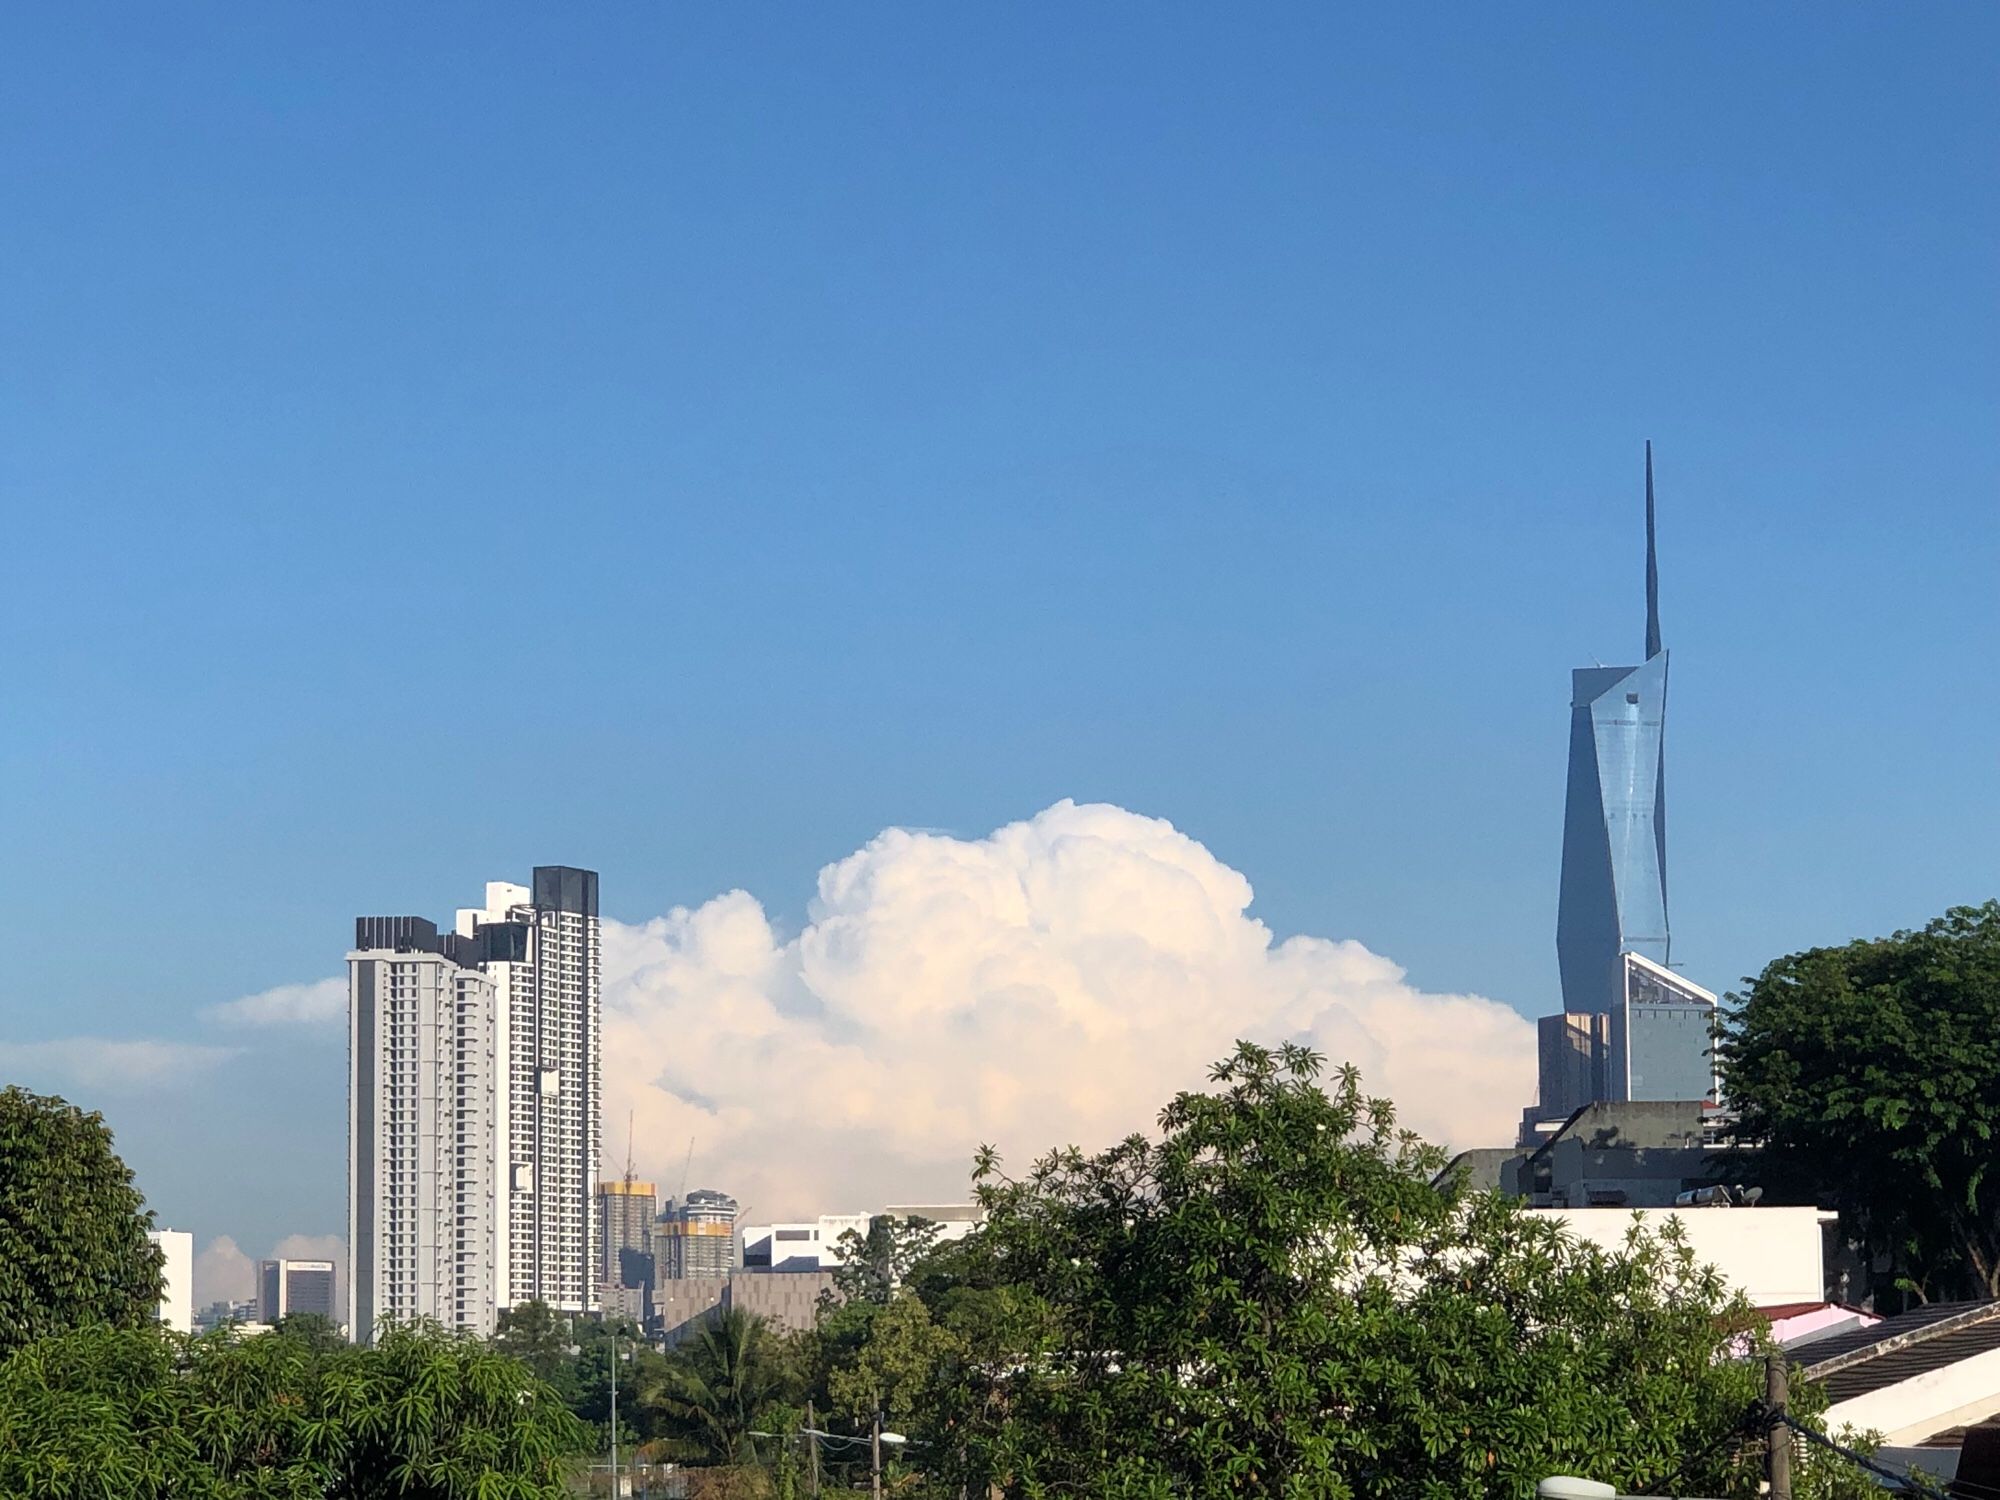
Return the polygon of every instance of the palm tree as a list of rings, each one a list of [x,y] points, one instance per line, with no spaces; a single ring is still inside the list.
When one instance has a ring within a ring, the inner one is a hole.
[[[712,1463],[735,1463],[752,1457],[748,1434],[762,1425],[768,1409],[782,1397],[786,1376],[763,1321],[736,1308],[723,1309],[697,1336],[673,1352],[663,1373],[640,1400],[659,1415],[661,1429],[684,1458]]]

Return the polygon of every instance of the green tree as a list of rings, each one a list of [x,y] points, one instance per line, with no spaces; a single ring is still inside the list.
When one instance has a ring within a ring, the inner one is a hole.
[[[316,1313],[295,1313],[283,1316],[272,1326],[274,1331],[296,1341],[315,1354],[324,1354],[344,1346],[347,1342],[336,1323],[324,1315]]]
[[[0,1364],[0,1494],[145,1500],[390,1500],[558,1500],[588,1436],[549,1387],[517,1361],[435,1328],[385,1328],[374,1347],[330,1346],[303,1333],[275,1332],[247,1339],[224,1334],[189,1340],[154,1327],[127,1330],[98,1325],[32,1344]]]
[[[658,1435],[656,1410],[641,1403],[641,1393],[660,1384],[669,1361],[646,1342],[639,1327],[629,1319],[585,1320],[578,1325],[575,1365],[576,1399],[572,1408],[580,1418],[600,1431],[601,1446],[608,1447],[615,1345],[620,1441],[627,1449]]]
[[[2000,1142],[2000,902],[1953,909],[1920,930],[1797,953],[1773,961],[1733,1002],[1718,1048],[1726,1096],[1739,1113],[1739,1134],[1762,1144],[1773,1181],[1839,1208],[1845,1232],[1874,1252],[1890,1256],[1902,1283],[1922,1297],[2000,1296],[2000,1178],[1993,1173]]]
[[[723,1309],[695,1336],[671,1352],[652,1383],[642,1393],[641,1400],[676,1457],[714,1464],[735,1464],[755,1459],[750,1432],[769,1429],[772,1413],[787,1400],[787,1364],[761,1319],[734,1308]]]
[[[1159,1139],[1134,1137],[1104,1153],[1056,1152],[1013,1181],[983,1152],[977,1173],[988,1222],[921,1289],[941,1306],[957,1288],[974,1294],[954,1309],[963,1351],[937,1347],[917,1406],[930,1480],[944,1491],[993,1485],[1006,1495],[1411,1497],[1526,1496],[1551,1472],[1582,1473],[1634,1492],[1672,1479],[1679,1493],[1754,1494],[1756,1452],[1742,1425],[1760,1389],[1761,1370],[1738,1357],[1756,1320],[1674,1234],[1637,1234],[1620,1254],[1585,1245],[1507,1201],[1437,1177],[1443,1156],[1397,1127],[1388,1102],[1364,1096],[1352,1068],[1323,1090],[1316,1055],[1290,1046],[1274,1054],[1246,1044],[1213,1072],[1214,1091],[1179,1095],[1161,1115]],[[1861,1484],[1813,1459],[1798,1489],[1803,1496]]]
[[[965,1354],[966,1344],[956,1334],[936,1323],[925,1303],[913,1293],[901,1292],[886,1306],[870,1307],[862,1336],[847,1356],[832,1365],[827,1374],[828,1409],[858,1435],[868,1432],[877,1413],[888,1430],[912,1427],[928,1408],[929,1393],[940,1372]],[[857,1446],[849,1450],[850,1466],[857,1466],[864,1453]],[[901,1456],[893,1447],[888,1454],[893,1469],[900,1467]]]
[[[10,1087],[0,1091],[0,1356],[41,1337],[101,1321],[117,1327],[139,1327],[155,1316],[161,1292],[161,1253],[147,1238],[153,1221],[127,1167],[113,1150],[112,1136],[102,1117],[61,1100]]]
[[[843,1232],[836,1243],[838,1260],[833,1272],[834,1296],[841,1301],[863,1301],[885,1306],[920,1261],[935,1248],[943,1226],[920,1216],[897,1217],[884,1214],[872,1216],[865,1236],[851,1229]]]
[[[582,1398],[577,1358],[580,1350],[579,1329],[572,1319],[539,1300],[531,1300],[511,1309],[500,1309],[492,1345],[500,1353],[521,1361],[540,1379],[549,1384],[573,1410]]]

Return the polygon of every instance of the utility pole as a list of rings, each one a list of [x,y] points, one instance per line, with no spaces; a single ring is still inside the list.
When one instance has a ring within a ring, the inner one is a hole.
[[[813,1402],[809,1399],[806,1424],[810,1458],[810,1500],[820,1500],[820,1456],[816,1417]]]
[[[1788,1414],[1788,1382],[1786,1362],[1782,1353],[1767,1354],[1765,1365],[1765,1392],[1766,1416],[1770,1424],[1767,1435],[1766,1456],[1766,1475],[1770,1500],[1793,1500],[1791,1465],[1792,1455],[1791,1431],[1781,1420]]]
[[[611,1444],[610,1467],[610,1489],[613,1500],[617,1500],[620,1495],[618,1473],[619,1465],[617,1413],[617,1381],[618,1353],[617,1336],[614,1330],[611,1341],[610,1392],[610,1436]]]
[[[882,1500],[882,1470],[881,1451],[882,1413],[878,1407],[873,1415],[871,1430],[871,1500]],[[1788,1493],[1782,1500],[1791,1500]]]

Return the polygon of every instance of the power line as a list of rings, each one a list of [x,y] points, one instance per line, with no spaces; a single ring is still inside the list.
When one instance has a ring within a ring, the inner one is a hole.
[[[1821,1447],[1886,1481],[1900,1494],[1939,1497],[1946,1493],[1927,1479],[1920,1480],[1908,1472],[1900,1473],[1883,1465],[1782,1413],[1770,1413],[1771,1426],[1782,1425],[1811,1443]]]
[[[1738,1420],[1677,1466],[1670,1475],[1632,1493],[1639,1496],[1669,1500],[1677,1494],[1677,1484],[1728,1444],[1744,1437],[1759,1436],[1770,1442],[1779,1426],[1881,1479],[1895,1493],[1941,1500],[1948,1492],[1927,1477],[1896,1471],[1759,1401],[1752,1403]],[[2000,1491],[1991,1486],[1959,1486],[1969,1493],[1976,1488],[2000,1499]]]
[[[1723,1431],[1704,1448],[1686,1459],[1665,1479],[1635,1493],[1640,1496],[1670,1497],[1676,1494],[1679,1481],[1688,1476],[1697,1466],[1711,1457],[1725,1445],[1741,1437],[1755,1434],[1760,1430],[1768,1433],[1768,1424],[1765,1420],[1766,1409],[1762,1402],[1753,1402],[1736,1422]]]

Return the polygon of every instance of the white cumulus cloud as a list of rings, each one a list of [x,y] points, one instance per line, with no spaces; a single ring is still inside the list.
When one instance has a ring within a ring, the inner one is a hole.
[[[205,1242],[193,1261],[194,1305],[198,1311],[219,1300],[237,1301],[257,1296],[256,1262],[232,1236],[220,1235]],[[271,1258],[333,1261],[335,1268],[335,1321],[343,1321],[348,1254],[344,1237],[337,1234],[310,1235],[294,1233],[278,1240],[269,1253]]]
[[[0,1042],[0,1072],[19,1080],[148,1089],[172,1088],[192,1081],[240,1052],[238,1048],[163,1040],[72,1037],[26,1042]]]
[[[202,1013],[206,1019],[228,1025],[249,1026],[325,1025],[345,1020],[347,1009],[347,980],[342,976],[303,983],[285,984],[236,999],[207,1006]]]
[[[253,1262],[232,1237],[223,1235],[206,1242],[193,1261],[193,1303],[197,1312],[218,1300],[236,1301],[252,1297],[255,1289],[255,1270]]]
[[[1507,1142],[1534,1087],[1533,1026],[1507,1006],[1478,996],[1426,994],[1407,984],[1403,969],[1357,942],[1302,936],[1280,941],[1247,912],[1253,893],[1247,879],[1169,823],[1111,806],[1062,803],[978,840],[892,829],[821,872],[805,930],[789,939],[775,931],[760,903],[740,890],[638,925],[604,924],[606,1132],[610,1157],[623,1158],[626,1111],[636,1114],[641,1167],[676,1192],[690,1140],[696,1164],[689,1184],[733,1191],[750,1217],[768,1219],[962,1197],[974,1148],[991,1141],[1017,1166],[1055,1145],[1101,1146],[1151,1123],[1174,1090],[1197,1085],[1239,1036],[1270,1044],[1294,1038],[1361,1068],[1367,1088],[1396,1099],[1403,1121],[1437,1142],[1460,1146]]]

